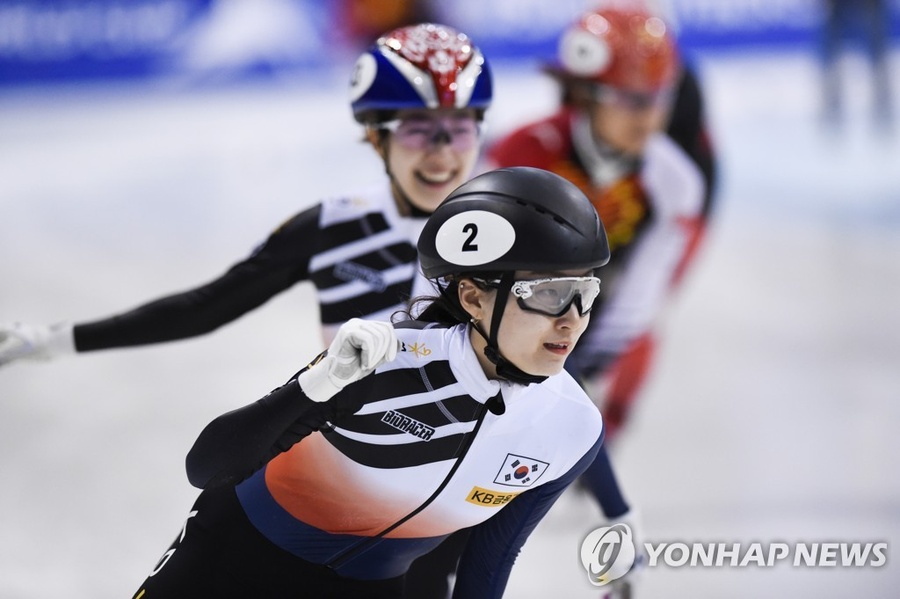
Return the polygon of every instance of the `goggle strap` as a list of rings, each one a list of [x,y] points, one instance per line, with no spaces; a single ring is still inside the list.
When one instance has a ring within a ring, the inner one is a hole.
[[[445,299],[447,304],[451,311],[456,313],[455,315],[461,322],[465,322],[471,319],[470,315],[461,307],[457,298],[451,296],[447,286],[441,285],[438,281],[435,285],[439,294]],[[479,327],[475,328],[484,336]]]
[[[502,273],[495,300],[492,318],[490,335],[488,340],[488,345],[494,348],[499,358],[499,349],[497,340],[500,323],[514,279],[514,272],[509,271]]]

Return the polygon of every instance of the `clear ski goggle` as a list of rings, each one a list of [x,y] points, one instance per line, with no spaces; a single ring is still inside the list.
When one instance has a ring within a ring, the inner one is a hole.
[[[631,110],[661,109],[670,105],[673,97],[673,92],[668,88],[654,92],[640,92],[627,90],[603,84],[596,84],[593,88],[593,94],[595,101],[608,104]]]
[[[380,123],[378,127],[391,132],[393,138],[401,145],[411,150],[423,150],[445,143],[457,151],[466,151],[472,149],[479,143],[481,130],[479,122],[474,115],[463,114],[448,116],[423,116],[417,115],[405,118]]]
[[[600,290],[600,279],[591,275],[581,277],[558,277],[529,280],[514,281],[510,290],[513,296],[517,298],[518,305],[524,310],[534,312],[553,317],[558,317],[568,312],[573,302],[577,305],[579,314],[583,316],[591,310]],[[495,287],[499,284],[500,280],[486,281],[479,281],[485,284]]]

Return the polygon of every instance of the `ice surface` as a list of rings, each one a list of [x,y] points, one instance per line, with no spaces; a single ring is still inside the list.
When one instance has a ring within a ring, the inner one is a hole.
[[[806,54],[754,54],[703,57],[699,63],[722,167],[720,201],[706,247],[667,317],[661,357],[630,428],[612,452],[627,496],[643,513],[645,540],[696,542],[888,541],[889,563],[882,568],[656,568],[645,571],[638,592],[644,597],[893,597],[900,577],[891,552],[900,537],[900,366],[900,134],[875,133],[869,121],[865,66],[857,56],[848,59],[847,121],[842,131],[820,128],[817,71]],[[152,87],[5,92],[0,102],[0,318],[40,323],[94,319],[212,278],[248,252],[285,218],[320,198],[382,178],[381,167],[350,117],[342,77],[274,85],[186,92]],[[130,596],[174,537],[196,494],[183,473],[183,457],[201,428],[217,414],[252,401],[283,381],[319,349],[312,290],[299,285],[242,319],[206,337],[147,348],[98,352],[42,364],[18,363],[0,370],[0,598],[63,597],[91,599]],[[581,539],[601,522],[598,510],[584,495],[567,492],[525,546],[507,590],[510,598],[600,597],[588,583],[577,556]],[[490,132],[495,135],[554,106],[554,88],[531,69],[498,66],[498,85]]]

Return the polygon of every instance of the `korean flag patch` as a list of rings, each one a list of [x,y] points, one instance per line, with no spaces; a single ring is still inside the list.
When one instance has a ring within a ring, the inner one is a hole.
[[[538,460],[514,454],[507,454],[505,461],[498,474],[495,478],[494,482],[502,485],[516,487],[527,487],[533,485],[543,474],[549,465],[548,463]]]

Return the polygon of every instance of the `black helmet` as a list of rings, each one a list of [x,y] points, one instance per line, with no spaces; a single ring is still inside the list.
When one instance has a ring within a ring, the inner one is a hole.
[[[434,279],[461,272],[493,272],[522,270],[549,271],[598,268],[608,262],[610,255],[606,234],[595,209],[585,195],[573,184],[559,175],[540,169],[528,167],[510,167],[486,172],[461,185],[447,197],[429,218],[418,241],[418,252],[423,273],[427,278]]]
[[[471,325],[488,341],[483,353],[496,365],[498,375],[512,381],[525,384],[540,382],[547,377],[524,372],[501,355],[498,343],[501,318],[517,270],[546,272],[570,270],[591,270],[605,265],[611,258],[606,235],[595,209],[586,196],[571,182],[551,172],[529,167],[512,167],[487,172],[460,186],[443,201],[429,218],[419,238],[418,249],[422,271],[427,278],[440,279],[455,274],[484,272],[494,274],[501,273],[489,332],[484,331],[477,322]],[[445,287],[438,284],[438,291],[453,303]]]

